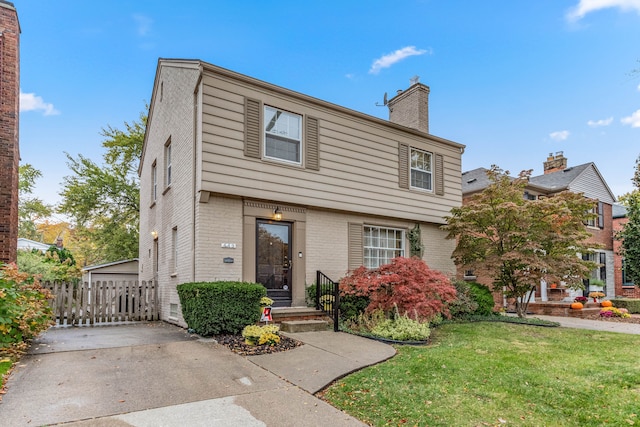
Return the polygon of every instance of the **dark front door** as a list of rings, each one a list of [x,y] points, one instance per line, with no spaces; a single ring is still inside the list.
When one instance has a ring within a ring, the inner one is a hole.
[[[290,306],[291,302],[292,274],[291,256],[292,248],[290,243],[292,228],[290,223],[262,220],[257,220],[256,281],[264,285],[267,289],[267,296],[274,300],[274,306]]]

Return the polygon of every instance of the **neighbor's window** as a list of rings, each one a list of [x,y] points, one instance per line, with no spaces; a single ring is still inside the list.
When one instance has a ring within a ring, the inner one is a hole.
[[[634,285],[633,281],[628,277],[628,269],[627,262],[625,258],[623,258],[622,261],[622,286],[625,287],[633,287]]]
[[[433,190],[432,177],[432,154],[428,152],[412,148],[411,149],[411,163],[410,167],[411,179],[411,187],[427,190]]]
[[[171,185],[172,181],[172,146],[170,140],[169,142],[165,147],[165,152],[166,174],[166,185],[167,187]]]
[[[265,142],[264,151],[265,157],[294,163],[301,164],[301,130],[302,116],[277,109],[269,106],[264,106]]]
[[[389,228],[370,226],[364,226],[364,266],[368,268],[375,268],[388,263],[394,258],[400,256],[404,256],[405,252],[405,241],[404,230]]]

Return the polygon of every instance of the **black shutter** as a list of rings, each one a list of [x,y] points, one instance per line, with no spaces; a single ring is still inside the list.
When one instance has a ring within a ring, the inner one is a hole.
[[[604,229],[604,210],[603,203],[599,201],[597,209],[598,209],[598,227],[602,229],[603,227]]]

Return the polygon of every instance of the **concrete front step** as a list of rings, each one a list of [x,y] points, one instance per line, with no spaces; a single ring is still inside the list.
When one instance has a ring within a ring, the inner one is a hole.
[[[300,332],[304,332],[323,331],[328,330],[329,322],[325,320],[291,320],[289,321],[284,321],[280,323],[280,330],[284,332],[289,332],[293,333]]]

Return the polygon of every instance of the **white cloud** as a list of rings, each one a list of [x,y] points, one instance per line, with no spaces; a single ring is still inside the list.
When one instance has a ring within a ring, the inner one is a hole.
[[[637,88],[638,90],[639,92],[640,90],[640,83]]]
[[[20,92],[20,112],[37,111],[42,111],[45,116],[61,114],[51,103],[45,103],[41,96],[37,96],[33,93],[24,93]]]
[[[414,46],[408,46],[397,50],[393,52],[382,56],[374,61],[369,71],[370,74],[378,74],[382,68],[388,68],[394,64],[410,56],[428,54],[432,53],[431,49],[427,50],[423,49],[418,49]]]
[[[147,16],[139,14],[133,14],[133,18],[137,25],[137,31],[140,36],[145,36],[151,31],[151,27],[153,22],[153,20]]]
[[[549,134],[549,137],[555,141],[562,141],[566,140],[569,136],[570,132],[566,130],[561,130],[563,131],[556,131]]]
[[[626,124],[624,125],[629,125],[633,128],[640,128],[640,108],[630,115],[632,116],[625,117],[621,119],[621,123]]]
[[[589,13],[608,8],[619,8],[622,12],[632,11],[634,10],[640,14],[640,0],[579,0],[578,4],[571,9],[567,14],[566,17],[568,21],[573,22],[579,21]]]
[[[588,126],[593,127],[607,126],[611,124],[613,120],[613,117],[608,117],[610,118],[598,120],[596,121],[590,120],[587,122]]]

